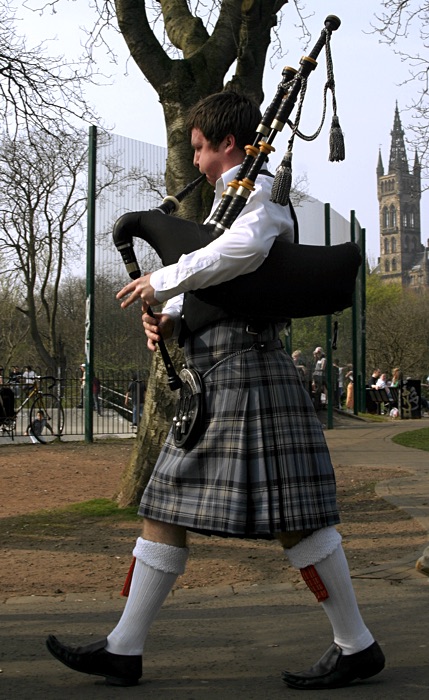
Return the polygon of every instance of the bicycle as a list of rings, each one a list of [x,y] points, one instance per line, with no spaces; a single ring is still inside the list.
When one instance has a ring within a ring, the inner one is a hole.
[[[62,434],[64,427],[64,411],[62,405],[61,399],[48,391],[53,388],[57,380],[53,376],[37,376],[25,399],[15,412],[15,426],[18,414],[32,401],[29,411],[29,423],[25,434],[43,444],[57,440]],[[48,386],[46,391],[42,391],[39,383],[43,381],[53,380]],[[15,427],[12,428],[12,436]]]

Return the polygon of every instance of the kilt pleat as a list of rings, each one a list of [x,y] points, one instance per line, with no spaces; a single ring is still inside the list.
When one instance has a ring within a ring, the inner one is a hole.
[[[142,497],[139,514],[147,518],[183,526],[191,530],[213,534],[242,537],[272,538],[276,533],[300,530],[315,530],[339,523],[336,501],[335,476],[321,425],[316,415],[310,398],[291,359],[282,348],[265,352],[254,349],[231,357],[214,369],[204,380],[206,413],[204,429],[198,443],[189,452],[175,446],[170,432],[161,451],[150,480]],[[204,373],[220,360],[250,347],[256,338],[245,330],[245,323],[228,319],[193,335],[184,347],[187,365]],[[277,338],[277,330],[273,325],[256,339],[266,341]]]

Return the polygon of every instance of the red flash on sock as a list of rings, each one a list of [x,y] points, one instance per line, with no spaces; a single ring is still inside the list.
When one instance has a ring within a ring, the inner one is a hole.
[[[130,566],[123,588],[121,592],[121,596],[128,597],[130,589],[133,573],[136,561],[136,558],[134,557]]]
[[[311,565],[304,568],[301,568],[300,571],[303,578],[308,587],[314,594],[318,602],[322,602],[328,599],[329,597],[327,590],[314,565]]]

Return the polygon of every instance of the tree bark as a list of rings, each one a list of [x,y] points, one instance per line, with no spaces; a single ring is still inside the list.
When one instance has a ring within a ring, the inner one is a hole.
[[[160,450],[166,438],[174,413],[176,402],[177,392],[172,392],[167,384],[165,369],[159,351],[154,355],[146,391],[146,398],[143,413],[138,432],[135,445],[129,462],[122,476],[118,494],[116,498],[119,505],[124,507],[138,503],[148,482]],[[177,368],[183,355],[179,349],[169,348],[170,354]]]

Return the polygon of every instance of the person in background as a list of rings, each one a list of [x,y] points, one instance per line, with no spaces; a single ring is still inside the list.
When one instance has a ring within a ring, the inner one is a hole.
[[[341,376],[342,374],[342,369],[340,366],[339,359],[335,359],[332,366],[333,398],[334,399],[333,404],[335,408],[341,409],[341,396],[342,384],[343,380]]]
[[[22,376],[21,372],[18,366],[13,366],[10,372],[9,377],[9,382],[16,398],[20,398],[20,387]]]
[[[101,409],[100,398],[101,384],[99,379],[96,375],[93,378],[93,383],[92,387],[93,391],[93,408],[97,413],[98,415],[102,415]]]
[[[77,404],[77,408],[83,408],[84,404],[85,383],[86,375],[86,366],[83,362],[80,366],[80,401],[78,405]]]
[[[376,385],[378,380],[379,379],[381,374],[381,370],[377,368],[378,369],[374,369],[368,383],[369,387],[373,389],[376,389]]]
[[[346,394],[346,409],[349,413],[354,411],[354,381],[353,370],[350,364],[349,368],[345,375],[347,381]]]
[[[33,387],[36,380],[36,373],[29,364],[25,369],[22,375],[23,389],[24,393],[28,395]]]
[[[388,392],[389,385],[388,382],[388,378],[387,373],[383,372],[382,372],[375,385],[376,389],[384,389]]]
[[[303,382],[304,386],[307,386],[307,369],[304,361],[302,355],[302,351],[298,349],[292,353],[292,358],[293,362],[299,373]]]
[[[36,415],[36,419],[28,426],[26,431],[24,434],[29,436],[33,443],[38,443],[37,437],[42,436],[44,429],[48,430],[52,435],[53,433],[52,426],[48,422],[46,416],[43,410],[39,410]]]
[[[322,403],[322,395],[326,397],[327,395],[326,370],[326,366],[327,360],[322,347],[319,346],[315,348],[313,353],[314,361],[314,368],[312,376],[312,380],[313,400],[316,411],[318,411],[325,406],[323,401]]]
[[[396,388],[399,387],[401,379],[401,371],[399,367],[395,367],[392,372],[392,378],[390,383],[390,387],[391,386]]]

